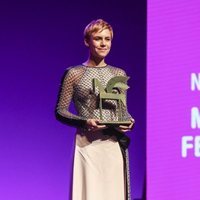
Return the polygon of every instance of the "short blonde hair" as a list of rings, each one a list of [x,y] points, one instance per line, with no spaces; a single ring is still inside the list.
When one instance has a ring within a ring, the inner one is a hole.
[[[111,40],[113,37],[113,30],[111,25],[102,19],[96,19],[98,20],[94,20],[89,23],[85,28],[84,33],[84,39],[87,41],[89,41],[91,34],[95,32],[101,31],[107,29],[111,32]]]

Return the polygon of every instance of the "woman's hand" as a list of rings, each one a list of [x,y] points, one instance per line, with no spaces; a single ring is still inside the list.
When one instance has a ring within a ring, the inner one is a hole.
[[[98,125],[99,121],[100,122],[98,119],[88,119],[86,123],[86,127],[87,131],[92,132],[98,131],[104,129],[108,127],[105,125]]]
[[[114,128],[120,132],[124,133],[133,129],[135,122],[135,121],[132,117],[131,122],[131,124],[127,126],[125,125],[121,125],[117,127]]]

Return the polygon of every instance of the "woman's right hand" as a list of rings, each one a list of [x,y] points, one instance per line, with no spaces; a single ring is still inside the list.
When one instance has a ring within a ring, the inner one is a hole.
[[[86,129],[90,132],[94,132],[105,129],[106,128],[108,127],[105,125],[99,125],[97,124],[101,121],[97,119],[88,119],[86,123]]]

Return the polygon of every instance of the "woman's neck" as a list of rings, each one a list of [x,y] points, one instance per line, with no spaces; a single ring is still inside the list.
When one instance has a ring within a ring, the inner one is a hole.
[[[90,67],[95,67],[93,66],[98,67],[106,66],[105,60],[103,59],[99,59],[95,58],[97,59],[89,58],[88,59],[88,60],[82,64]]]

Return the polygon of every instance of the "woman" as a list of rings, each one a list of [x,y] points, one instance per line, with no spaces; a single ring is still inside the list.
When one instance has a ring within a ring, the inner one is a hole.
[[[98,101],[98,89],[94,91],[92,83],[93,78],[97,78],[105,88],[108,81],[115,76],[126,76],[125,72],[122,69],[106,64],[105,59],[111,48],[111,44],[113,37],[113,31],[111,26],[106,22],[101,19],[93,21],[86,26],[84,33],[84,40],[85,44],[89,49],[89,58],[82,64],[68,69],[64,77],[57,106],[57,117],[69,125],[77,127],[74,159],[72,200],[121,200],[130,199],[130,192],[128,166],[127,138],[124,133],[132,129],[134,121],[128,113],[126,107],[123,107],[123,120],[131,120],[130,125],[121,125],[114,128],[105,125],[99,124],[100,120],[100,115]],[[105,100],[103,104],[103,116],[105,120],[111,121],[117,119],[117,115],[116,102],[113,100]],[[73,100],[78,114],[75,115],[68,111],[71,100]]]

